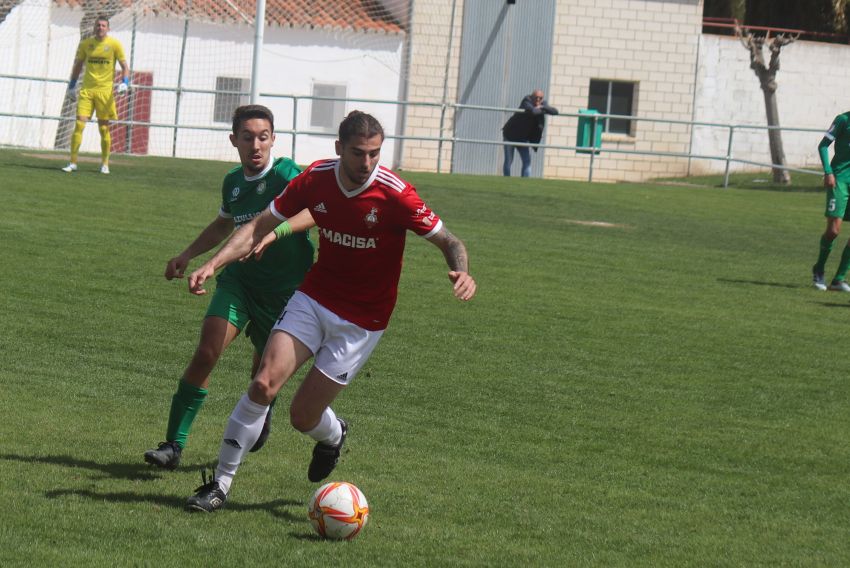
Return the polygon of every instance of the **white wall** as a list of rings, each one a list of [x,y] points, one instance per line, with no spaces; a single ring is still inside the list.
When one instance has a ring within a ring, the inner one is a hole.
[[[31,0],[14,9],[0,25],[0,73],[24,76],[41,76],[47,71],[50,29],[48,25],[49,17],[48,5],[43,1],[39,2]],[[4,112],[28,115],[43,115],[46,84],[39,82],[16,80],[3,80],[0,84],[0,108]],[[35,119],[13,119],[4,117],[0,122],[0,140],[15,138],[21,146],[41,146],[43,121]]]
[[[347,98],[397,101],[401,88],[401,73],[400,69],[402,37],[389,35],[278,28],[271,28],[265,34],[266,43],[262,59],[264,68],[271,70],[261,84],[261,92],[304,94],[311,94],[313,83],[327,83],[347,86]],[[306,138],[298,136],[296,158],[299,163],[307,163],[334,155],[333,142],[337,137],[311,136]],[[397,117],[402,108],[395,104],[349,102],[345,108],[346,113],[356,109],[373,114],[381,123],[387,135],[395,133]],[[262,102],[274,110],[281,128],[291,128],[292,100],[266,98]],[[298,130],[316,130],[310,123],[311,102],[302,100],[298,104]],[[382,149],[381,163],[389,168],[393,162],[395,145],[386,142]],[[286,139],[286,152],[290,152],[288,137],[279,137],[278,146]],[[345,116],[333,117],[337,125]],[[364,43],[370,48],[364,50]]]
[[[850,66],[850,46],[799,41],[782,48],[776,93],[781,126],[814,129],[818,132],[783,132],[783,143],[788,165],[820,169],[820,163],[817,152],[817,145],[834,116],[850,109],[850,75],[839,71]],[[738,40],[728,36],[702,35],[700,41],[699,66],[695,105],[695,121],[732,124],[766,125],[764,98],[755,73],[750,69],[749,54]],[[766,130],[735,130],[732,156],[770,163]],[[717,127],[700,127],[695,129],[693,152],[708,155],[725,155],[728,141],[728,129]],[[725,163],[699,160],[693,163],[692,173],[724,171]],[[752,169],[752,166],[736,165],[733,170]],[[769,62],[769,52],[765,48],[765,56]]]
[[[259,92],[302,96],[311,95],[314,81],[347,86],[347,98],[397,100],[400,90],[402,36],[374,33],[268,27],[266,31]],[[0,23],[0,73],[54,78],[63,82],[0,80],[0,107],[4,112],[59,117],[79,37],[79,24],[84,12],[54,5],[50,0],[27,0]],[[182,83],[184,89],[214,90],[217,75],[250,79],[254,28],[246,24],[224,25],[190,21]],[[150,16],[138,18],[134,35],[132,13],[126,12],[111,18],[111,35],[121,41],[133,70],[152,72],[154,87],[177,87],[184,22],[179,18]],[[53,120],[23,119],[0,117],[0,144],[52,149],[59,121]],[[179,130],[175,154],[182,157],[195,157],[236,161],[237,157],[225,133],[206,130]],[[214,95],[184,92],[180,104],[180,123],[186,125],[213,125],[229,129],[229,123],[213,124]],[[333,155],[334,136],[298,136],[295,159],[303,164]],[[173,92],[154,91],[152,95],[151,123],[174,124],[176,96]],[[396,104],[349,103],[346,112],[356,108],[374,114],[382,123],[387,134],[394,134],[399,108]],[[278,130],[292,129],[293,105],[292,98],[262,97],[259,102],[274,110]],[[153,155],[173,155],[173,128],[152,127],[149,132],[149,153]],[[88,125],[80,151],[98,153],[100,148],[96,127]],[[298,130],[316,130],[310,126],[310,101],[300,100],[298,106]],[[279,135],[275,155],[291,155],[291,136]],[[383,147],[382,163],[389,166],[393,161],[393,143]],[[345,116],[333,117],[337,124]]]
[[[311,95],[314,81],[346,85],[348,98],[396,100],[400,87],[400,57],[402,42],[400,36],[271,27],[266,29],[259,92],[292,95]],[[221,25],[192,22],[189,27],[183,76],[183,88],[214,90],[217,76],[250,78],[253,47],[253,28],[246,25]],[[163,63],[163,57],[173,60],[180,57],[183,23],[172,18],[145,19],[137,29],[134,68],[139,71],[153,71],[155,86],[177,87],[179,65]],[[235,156],[225,134],[186,130],[178,133],[177,155],[233,160]],[[180,124],[207,125],[212,121],[214,99],[212,95],[185,93],[181,101]],[[295,160],[304,164],[333,155],[333,137],[298,136]],[[293,103],[290,97],[261,97],[260,102],[273,110],[278,130],[292,129]],[[158,92],[153,94],[151,123],[173,123],[176,100],[174,93]],[[356,108],[374,114],[383,124],[388,134],[393,133],[398,112],[397,105],[350,103],[346,111]],[[151,129],[150,153],[170,155],[173,133],[169,128]],[[298,103],[298,130],[316,130],[309,125],[310,100]],[[291,152],[291,136],[279,134],[275,154],[289,156]],[[393,158],[392,145],[388,143],[383,149],[382,163],[390,164]],[[129,32],[114,33],[128,48]],[[335,117],[337,123],[342,120],[343,116]]]
[[[579,1],[561,5],[549,98],[564,113],[585,107],[588,76],[640,81],[638,112],[641,116],[741,125],[766,125],[763,97],[743,46],[732,37],[699,34],[695,22],[698,2]],[[266,29],[261,92],[310,95],[314,81],[345,84],[350,98],[396,100],[400,93],[401,36],[274,27]],[[49,77],[57,83],[0,79],[0,112],[57,117],[60,111],[78,40],[82,10],[59,7],[49,0],[25,0],[0,25],[0,73]],[[820,167],[815,147],[834,116],[848,110],[849,75],[840,71],[850,64],[850,46],[799,41],[783,48],[777,95],[781,126],[817,129],[813,132],[782,134],[789,164],[816,169]],[[250,78],[253,32],[248,25],[191,24],[184,75],[185,88],[214,89],[216,75]],[[153,72],[155,85],[176,87],[183,23],[180,19],[150,16],[139,20],[135,36],[134,69]],[[633,179],[684,173],[685,161],[609,155],[599,161],[596,179]],[[57,121],[0,117],[0,144],[51,149],[56,135]],[[178,134],[178,155],[236,160],[225,133],[185,131]],[[642,126],[631,145],[687,152],[691,133]],[[756,161],[770,161],[765,131],[737,130],[732,155]],[[720,126],[694,128],[693,153],[724,156],[729,132]],[[191,124],[211,124],[213,95],[184,94],[180,122]],[[546,176],[585,179],[586,157],[550,152]],[[333,154],[332,137],[299,137],[295,158],[302,164]],[[175,94],[157,91],[152,97],[152,122],[168,124],[174,122]],[[345,111],[358,108],[377,115],[388,133],[393,133],[399,114],[396,105],[350,103]],[[264,96],[261,101],[276,112],[278,130],[291,129],[292,99]],[[571,143],[576,133],[572,119],[550,120],[547,135],[548,143]],[[132,39],[132,15],[125,13],[112,17],[112,34],[124,44],[129,59]],[[171,156],[173,131],[169,128],[150,129],[150,153]],[[723,161],[692,160],[691,173],[723,172]],[[92,124],[84,136],[83,151],[99,153],[99,138]],[[298,129],[309,130],[310,102],[302,100],[298,106]],[[625,27],[611,10],[615,7],[640,11]],[[414,85],[427,66],[415,51],[410,77]],[[276,155],[291,155],[291,137],[278,135]],[[421,0],[419,8],[441,1],[440,21],[448,19],[447,0]],[[385,144],[382,163],[392,164],[394,144]],[[433,170],[435,162],[429,154],[420,168]],[[414,90],[411,98],[436,100]],[[407,125],[414,129],[420,122],[411,114]],[[696,34],[693,42],[683,35],[685,28]],[[681,33],[674,42],[668,31],[675,28]],[[421,16],[419,24],[437,25]],[[608,60],[594,56],[606,52]],[[674,73],[678,83],[667,80]]]

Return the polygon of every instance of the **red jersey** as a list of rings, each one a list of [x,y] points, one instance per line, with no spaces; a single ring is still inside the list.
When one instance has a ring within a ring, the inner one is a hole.
[[[419,197],[414,187],[387,168],[377,166],[362,187],[349,191],[344,189],[339,176],[339,160],[321,160],[314,163],[289,183],[286,189],[269,206],[272,213],[280,219],[292,217],[305,208],[309,209],[319,229],[319,256],[299,289],[335,314],[365,329],[375,331],[385,329],[396,302],[407,229],[425,238],[435,234],[442,228],[442,222]]]

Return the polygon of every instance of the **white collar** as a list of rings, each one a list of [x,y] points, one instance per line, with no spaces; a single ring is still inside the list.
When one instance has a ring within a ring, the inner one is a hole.
[[[243,167],[243,177],[246,182],[250,182],[255,181],[264,177],[272,168],[274,164],[274,158],[270,157],[269,162],[265,168],[259,173],[253,176],[246,176]]]
[[[373,183],[377,176],[381,165],[376,165],[369,177],[361,186],[352,190],[348,190],[344,188],[340,175],[341,159],[337,159],[334,165],[334,170],[338,186],[343,195],[350,198],[358,195],[364,191]]]

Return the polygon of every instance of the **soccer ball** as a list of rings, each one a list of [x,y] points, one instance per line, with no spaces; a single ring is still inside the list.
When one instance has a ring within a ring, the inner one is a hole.
[[[309,504],[308,513],[312,526],[320,536],[330,539],[353,539],[367,523],[369,512],[369,507],[365,496],[355,485],[345,482],[331,482],[320,487],[314,494]]]

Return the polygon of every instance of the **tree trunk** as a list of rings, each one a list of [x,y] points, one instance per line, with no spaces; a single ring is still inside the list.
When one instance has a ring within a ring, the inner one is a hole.
[[[781,134],[781,130],[777,128],[772,128],[768,130],[771,163],[775,165],[785,165],[785,158]],[[779,116],[775,92],[775,89],[770,89],[769,86],[762,85],[765,103],[767,120],[768,126],[775,127],[779,127]],[[791,180],[788,170],[776,167],[772,167],[773,182],[783,184],[789,184]]]
[[[744,46],[750,53],[750,67],[755,72],[764,95],[767,123],[769,127],[768,134],[773,178],[776,183],[789,184],[791,180],[789,171],[776,166],[785,166],[785,158],[779,126],[779,116],[775,92],[777,88],[776,76],[780,67],[780,53],[782,47],[791,43],[796,40],[799,34],[792,37],[783,34],[770,38],[769,33],[764,36],[756,36],[736,26],[736,34]],[[763,50],[764,44],[768,45],[771,55],[769,65],[765,64]]]

